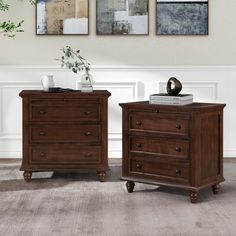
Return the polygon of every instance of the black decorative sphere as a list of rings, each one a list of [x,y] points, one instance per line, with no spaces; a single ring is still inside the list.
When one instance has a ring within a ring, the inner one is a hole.
[[[174,77],[172,77],[168,80],[167,85],[167,93],[170,95],[175,96],[179,94],[182,89],[182,85],[180,81]]]

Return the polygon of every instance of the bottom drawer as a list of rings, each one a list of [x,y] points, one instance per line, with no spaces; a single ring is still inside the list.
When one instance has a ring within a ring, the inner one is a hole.
[[[30,146],[30,162],[32,163],[49,164],[47,163],[63,164],[63,163],[67,164],[72,163],[93,163],[91,164],[99,163],[101,160],[101,147],[99,146],[83,146],[72,144],[43,144],[41,145],[34,145]]]
[[[171,177],[183,179],[188,180],[189,178],[189,164],[187,163],[166,163],[150,162],[135,160],[131,160],[130,171],[134,173],[138,173],[143,174],[156,176]]]

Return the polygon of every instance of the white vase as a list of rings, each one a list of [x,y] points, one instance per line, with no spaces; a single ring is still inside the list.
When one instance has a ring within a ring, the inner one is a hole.
[[[41,81],[42,83],[43,89],[45,92],[49,92],[49,88],[54,87],[55,83],[53,79],[53,75],[45,75]]]
[[[81,80],[81,92],[93,92],[93,76],[90,74],[86,73],[82,75]]]

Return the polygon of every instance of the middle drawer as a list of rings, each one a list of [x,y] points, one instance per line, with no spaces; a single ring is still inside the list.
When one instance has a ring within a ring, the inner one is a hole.
[[[145,137],[141,137],[131,136],[130,139],[130,151],[139,152],[144,152],[161,156],[169,156],[179,158],[183,158],[187,159],[189,155],[189,141],[185,140],[168,139],[164,138]]]
[[[96,142],[100,141],[101,137],[101,126],[99,125],[72,125],[63,124],[59,125],[31,125],[30,128],[30,142],[49,142],[53,143],[58,142],[79,142],[77,141],[86,142]]]

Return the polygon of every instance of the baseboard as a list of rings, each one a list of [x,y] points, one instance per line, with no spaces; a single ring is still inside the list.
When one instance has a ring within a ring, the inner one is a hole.
[[[20,158],[0,158],[0,165],[3,164],[20,164],[22,159]],[[108,158],[109,165],[112,166],[117,165],[121,165],[122,163],[122,158]]]
[[[122,158],[110,158],[108,159],[109,165],[122,165]]]
[[[22,159],[20,158],[0,158],[0,165],[3,164],[20,164]],[[108,158],[108,161],[110,166],[113,165],[113,166],[116,165],[122,165],[122,158]],[[224,163],[228,163],[233,162],[231,163],[236,163],[236,157],[230,157],[232,158],[227,157],[223,159],[224,161]]]

